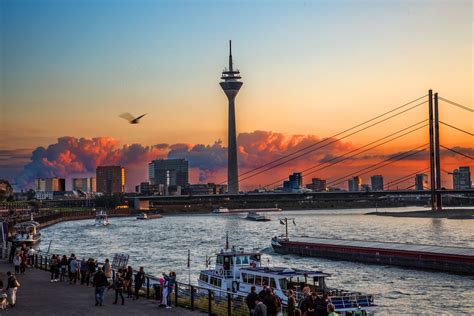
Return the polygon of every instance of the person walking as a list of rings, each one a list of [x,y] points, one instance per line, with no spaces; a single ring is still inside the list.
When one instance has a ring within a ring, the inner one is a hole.
[[[21,258],[20,253],[18,253],[14,256],[13,261],[14,267],[15,269],[15,273],[18,274],[20,273]]]
[[[142,267],[140,267],[139,271],[136,273],[134,281],[135,288],[134,295],[135,296],[134,299],[139,299],[139,291],[145,282],[145,275],[144,268]]]
[[[104,294],[105,290],[108,285],[108,281],[102,269],[103,268],[98,268],[98,270],[93,279],[93,285],[95,289],[95,306],[102,306],[104,301]]]
[[[15,307],[16,303],[16,296],[17,290],[20,285],[15,276],[9,271],[7,273],[8,280],[7,281],[7,298],[11,307]]]
[[[63,255],[62,259],[60,261],[60,281],[64,281],[66,273],[66,272],[68,265],[68,260],[66,256],[67,255]]]
[[[113,304],[117,304],[118,298],[119,294],[120,296],[122,301],[122,305],[124,305],[125,300],[124,299],[123,293],[124,285],[124,279],[122,273],[117,273],[115,279],[114,283],[115,295],[115,300]]]
[[[75,285],[77,282],[78,272],[79,266],[79,262],[75,259],[77,258],[73,257],[69,265],[71,273],[70,282],[70,284],[74,283]]]
[[[133,296],[132,292],[133,274],[133,270],[131,266],[128,266],[124,276],[124,287],[126,290],[127,294],[127,298],[132,298]]]
[[[256,306],[256,302],[258,298],[258,294],[256,292],[256,288],[257,287],[253,286],[251,287],[251,291],[247,296],[245,300],[248,308],[249,310],[249,315],[251,316],[255,313],[254,312]]]

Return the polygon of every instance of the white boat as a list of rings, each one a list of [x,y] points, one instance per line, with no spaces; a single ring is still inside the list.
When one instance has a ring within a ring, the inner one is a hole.
[[[315,270],[294,269],[286,267],[261,267],[261,252],[247,252],[242,248],[237,249],[233,247],[216,254],[216,261],[214,269],[201,270],[197,284],[204,288],[214,290],[216,296],[230,292],[245,296],[250,292],[252,286],[256,287],[258,293],[266,286],[273,288],[282,301],[283,305],[287,305],[288,301],[287,292],[291,289],[295,292],[298,301],[304,298],[303,289],[308,286],[311,291],[321,295],[328,294],[337,311],[341,315],[350,315],[354,312],[362,312],[366,315],[373,314],[376,308],[374,301],[374,296],[357,292],[352,292],[340,289],[330,288],[326,285],[326,279],[330,274]]]
[[[105,211],[98,211],[100,212],[96,212],[95,222],[95,226],[105,226],[109,224],[108,216],[107,215]]]
[[[217,207],[219,208],[216,208],[212,210],[212,214],[226,214],[230,213],[229,209],[227,208],[221,207]]]
[[[138,220],[144,220],[148,219],[148,217],[146,213],[141,213],[135,218]]]
[[[22,222],[14,225],[14,232],[12,240],[16,243],[21,244],[23,243],[27,245],[31,245],[35,244],[41,240],[41,234],[39,231],[40,225],[37,221],[29,220],[31,221]]]
[[[256,212],[249,212],[247,216],[246,215],[246,219],[254,221],[269,221],[272,220],[268,217],[260,214]]]

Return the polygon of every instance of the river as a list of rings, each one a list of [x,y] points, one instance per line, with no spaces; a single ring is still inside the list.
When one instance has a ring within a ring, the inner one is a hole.
[[[474,278],[444,273],[413,270],[367,264],[275,254],[270,246],[270,237],[284,233],[284,227],[277,221],[281,216],[294,217],[296,225],[289,225],[290,236],[311,236],[334,238],[400,242],[452,246],[474,247],[474,220],[461,220],[368,216],[363,214],[371,210],[353,209],[342,210],[292,211],[266,214],[273,219],[269,222],[254,222],[244,219],[245,214],[221,215],[168,215],[162,218],[142,221],[131,218],[111,218],[108,227],[93,227],[93,220],[70,221],[51,226],[42,230],[43,240],[39,246],[44,251],[52,240],[51,252],[63,254],[75,253],[79,257],[93,257],[103,261],[106,257],[112,258],[115,253],[129,253],[132,267],[144,266],[146,273],[158,275],[162,272],[176,271],[179,281],[188,282],[188,272],[186,265],[188,248],[191,253],[191,280],[195,283],[200,270],[205,268],[205,258],[225,246],[225,232],[229,233],[230,244],[248,249],[257,248],[264,253],[262,261],[265,265],[320,269],[333,275],[328,280],[328,286],[374,294],[379,308],[377,314],[434,314],[442,312],[448,314],[474,314]],[[383,211],[406,211],[414,208],[402,208]]]

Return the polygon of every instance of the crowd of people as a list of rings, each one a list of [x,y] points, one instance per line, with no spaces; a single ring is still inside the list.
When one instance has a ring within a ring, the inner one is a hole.
[[[293,290],[289,290],[287,294],[288,295],[287,314],[289,316],[335,316],[339,315],[335,311],[335,307],[331,302],[329,295],[319,295],[315,292],[311,292],[310,288],[307,286],[303,288],[303,297],[298,301],[296,294]],[[274,289],[267,286],[265,286],[258,294],[255,286],[252,286],[251,291],[246,298],[246,303],[248,307],[250,316],[276,316],[281,315],[282,307],[282,302],[279,296],[275,294]]]
[[[51,283],[58,282],[67,282],[72,285],[79,284],[94,288],[95,306],[103,306],[106,290],[113,290],[115,293],[115,299],[113,304],[118,304],[120,299],[121,306],[125,304],[125,297],[134,300],[138,300],[140,296],[140,291],[146,282],[146,276],[143,266],[136,273],[131,266],[124,268],[119,268],[115,273],[109,259],[105,259],[104,264],[99,264],[98,261],[92,258],[85,258],[79,259],[73,252],[70,256],[53,254],[49,258],[48,262]],[[3,289],[3,283],[0,279],[0,308],[6,308],[8,305],[14,307],[16,303],[16,292],[20,285],[15,275],[25,273],[27,267],[33,267],[35,264],[35,250],[31,247],[27,248],[24,244],[19,245],[12,245],[9,260],[14,265],[15,273],[7,272],[8,279],[6,289]],[[176,285],[176,275],[173,271],[168,274],[163,273],[163,278],[159,279],[162,291],[162,298],[160,306],[171,308],[171,294]]]

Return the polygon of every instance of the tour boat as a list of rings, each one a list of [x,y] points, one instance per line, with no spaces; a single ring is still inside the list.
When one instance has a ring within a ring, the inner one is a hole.
[[[252,286],[256,287],[258,293],[266,286],[272,287],[281,300],[283,305],[287,305],[288,301],[287,293],[291,288],[295,293],[298,301],[304,298],[303,289],[307,287],[320,295],[328,294],[337,311],[341,315],[350,315],[354,312],[361,312],[371,316],[375,311],[374,296],[366,294],[339,289],[331,288],[326,285],[326,278],[330,277],[330,274],[315,270],[296,269],[285,267],[262,267],[261,262],[261,252],[246,251],[242,248],[234,248],[223,250],[216,254],[216,261],[214,269],[201,270],[198,281],[200,287],[213,290],[216,296],[225,295],[230,292],[245,296],[250,292]]]
[[[35,244],[41,240],[41,233],[39,233],[40,224],[35,221],[32,220],[28,221],[19,223],[14,226],[14,230],[13,241],[20,244],[23,243],[27,245],[31,245]]]
[[[96,213],[95,222],[95,226],[105,226],[109,224],[108,216],[107,215],[105,211],[100,211]]]
[[[268,221],[272,220],[268,217],[252,211],[253,212],[249,212],[246,218],[246,219],[254,221]]]
[[[226,214],[230,213],[229,209],[227,208],[221,207],[217,207],[219,208],[216,208],[212,210],[212,214]]]
[[[141,213],[135,218],[138,220],[144,220],[148,219],[148,217],[146,213]]]

